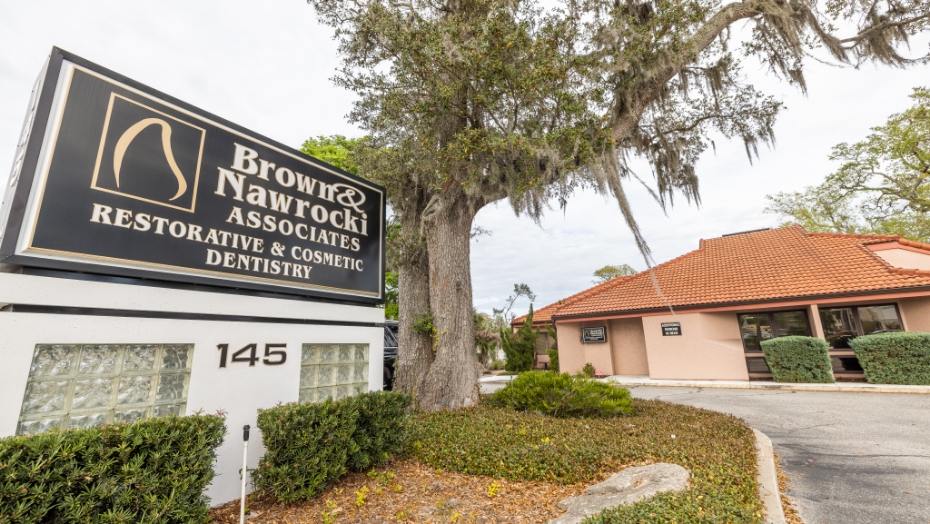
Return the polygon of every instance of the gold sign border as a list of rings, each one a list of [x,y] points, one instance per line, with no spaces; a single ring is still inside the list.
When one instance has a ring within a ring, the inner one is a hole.
[[[186,275],[202,275],[229,282],[257,282],[281,288],[312,289],[352,296],[384,298],[384,279],[379,279],[379,292],[373,292],[340,288],[315,284],[305,284],[295,281],[272,279],[243,274],[222,272],[142,261],[116,258],[35,247],[33,243],[49,173],[53,162],[61,124],[65,111],[75,70],[79,71],[153,101],[255,143],[344,179],[354,184],[364,186],[377,192],[380,198],[381,209],[384,209],[384,192],[364,182],[319,165],[267,143],[168,103],[67,60],[63,60],[62,74],[67,67],[67,77],[60,91],[56,90],[56,98],[60,103],[55,115],[54,132],[43,141],[43,172],[37,177],[40,188],[30,199],[27,209],[31,209],[24,218],[23,229],[29,228],[26,245],[16,251],[24,256],[32,254],[46,258],[64,258],[76,263],[94,261],[122,263],[117,267],[144,270],[148,268],[168,270],[173,274]],[[378,264],[379,273],[383,272],[384,238],[379,240]]]
[[[206,130],[145,105],[115,93],[111,92],[97,157],[91,184],[91,188],[97,190],[126,197],[191,213],[195,213],[196,200],[199,183],[199,176],[201,167],[203,150],[205,142]],[[201,138],[194,178],[192,203],[189,209],[184,207],[157,201],[110,189],[97,186],[99,170],[103,158],[103,154],[113,106],[116,97],[125,101],[144,108],[158,114],[171,119],[200,131]]]

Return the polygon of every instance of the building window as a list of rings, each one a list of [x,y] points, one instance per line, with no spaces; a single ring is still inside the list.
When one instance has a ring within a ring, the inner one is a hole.
[[[36,346],[16,434],[32,434],[56,428],[92,427],[107,423],[129,423],[143,418],[185,414],[193,348],[193,344],[96,344],[92,345],[52,344]]]
[[[792,335],[809,336],[810,330],[807,315],[803,309],[793,311],[765,312],[742,314],[738,315],[740,330],[746,356],[747,370],[752,378],[763,378],[771,375],[771,371],[762,354],[761,342],[773,338]]]
[[[810,332],[806,311],[801,310],[795,311],[785,311],[769,313],[754,313],[738,315],[744,348],[746,352],[762,352],[760,342],[774,338],[792,335],[809,336]]]
[[[833,349],[849,348],[849,340],[858,336],[869,334],[893,331],[903,331],[903,326],[897,308],[893,303],[883,305],[855,306],[820,309],[820,316],[826,340]]]
[[[321,402],[329,398],[336,400],[359,393],[368,391],[369,373],[369,344],[303,344],[302,355],[299,402]]]

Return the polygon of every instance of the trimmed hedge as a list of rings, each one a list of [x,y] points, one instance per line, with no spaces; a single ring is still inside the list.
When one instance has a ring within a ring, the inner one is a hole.
[[[492,406],[527,412],[536,412],[557,417],[609,417],[629,414],[632,401],[628,390],[608,384],[592,380],[572,377],[568,372],[560,374],[546,371],[533,371],[522,373],[508,385],[488,398],[487,403]]]
[[[258,422],[266,452],[253,476],[253,482],[258,489],[266,491],[282,502],[288,503],[308,499],[323,491],[326,485],[346,475],[350,469],[360,470],[385,462],[391,454],[403,450],[407,409],[412,401],[411,397],[399,392],[370,392],[336,401],[328,400],[322,403],[288,404],[258,412]]]
[[[799,336],[785,336],[763,341],[761,345],[765,359],[773,374],[774,381],[779,382],[808,383],[834,383],[831,361],[828,353],[829,349],[827,342],[818,338]]]
[[[209,503],[203,492],[214,476],[213,463],[226,430],[222,419],[216,416],[159,417],[125,425],[109,425],[93,428],[58,431],[0,439],[0,523],[91,522],[135,522],[170,523],[208,522]]]
[[[348,465],[350,469],[358,471],[381,465],[388,461],[391,454],[402,451],[404,446],[405,424],[407,411],[413,401],[410,396],[399,392],[393,393],[374,392],[359,395],[351,398],[358,410],[358,417],[352,439],[358,446],[358,451],[349,456]]]
[[[869,383],[911,385],[930,385],[930,333],[912,332],[891,332],[861,336],[851,340],[850,344],[854,351]]]

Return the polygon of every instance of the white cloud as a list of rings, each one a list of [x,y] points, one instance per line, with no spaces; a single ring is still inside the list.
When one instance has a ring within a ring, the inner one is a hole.
[[[0,169],[9,166],[32,85],[53,44],[194,105],[296,148],[308,137],[323,134],[361,134],[346,118],[354,96],[333,86],[330,81],[339,62],[331,30],[316,23],[312,7],[299,0],[166,0],[144,3],[121,0],[35,0],[27,2],[1,1],[0,17]],[[763,152],[753,167],[747,160],[741,144],[717,140],[717,154],[707,153],[699,165],[703,205],[700,209],[679,202],[666,218],[643,190],[630,187],[637,216],[658,263],[697,248],[699,238],[711,238],[725,233],[775,225],[777,217],[762,214],[765,194],[798,189],[817,182],[832,169],[826,159],[834,143],[858,140],[892,113],[907,107],[911,87],[928,83],[926,66],[903,71],[866,66],[859,70],[833,68],[811,63],[808,98],[759,71],[746,71],[751,81],[782,97],[788,106],[776,125],[778,148]],[[482,311],[501,306],[515,283],[527,282],[538,295],[537,306],[547,304],[590,286],[592,271],[606,264],[629,263],[639,269],[645,268],[614,202],[585,191],[571,200],[564,215],[558,210],[551,211],[539,227],[527,218],[516,218],[505,202],[480,211],[476,222],[494,233],[472,242],[474,301]],[[925,37],[914,44],[914,50],[926,50]],[[514,309],[523,313],[528,304],[521,300]]]

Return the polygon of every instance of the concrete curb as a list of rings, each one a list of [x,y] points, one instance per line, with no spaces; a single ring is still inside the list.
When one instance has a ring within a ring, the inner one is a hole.
[[[742,381],[692,381],[627,379],[620,377],[609,377],[603,380],[625,387],[673,387],[696,388],[741,389],[787,391],[845,392],[864,393],[913,394],[930,394],[930,386],[866,384],[855,383],[815,384],[802,384]]]
[[[759,493],[765,508],[765,524],[787,524],[783,510],[774,459],[773,445],[770,439],[760,431],[753,429],[756,440],[755,445],[757,454]]]

